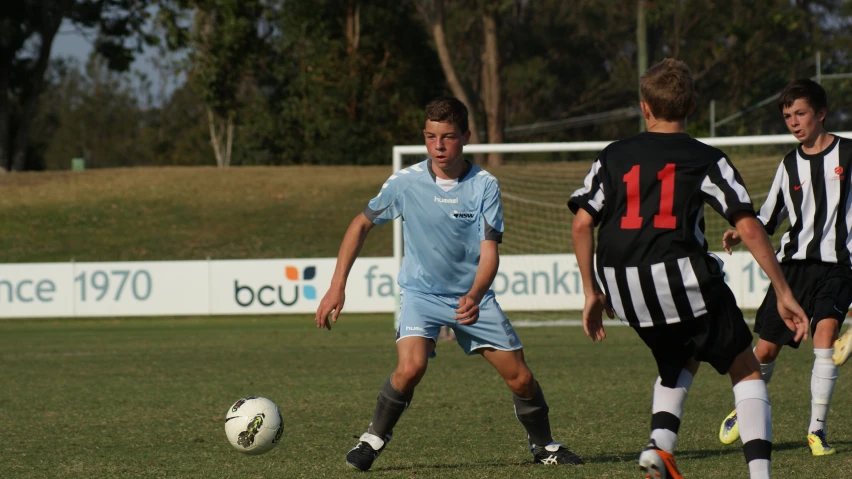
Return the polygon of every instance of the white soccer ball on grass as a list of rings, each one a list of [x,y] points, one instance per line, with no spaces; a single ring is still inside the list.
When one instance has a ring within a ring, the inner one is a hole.
[[[225,420],[225,430],[228,440],[235,449],[246,454],[253,455],[263,454],[274,448],[282,437],[284,428],[283,421],[280,411],[276,404],[266,398],[258,396],[248,396],[237,401],[228,409]]]

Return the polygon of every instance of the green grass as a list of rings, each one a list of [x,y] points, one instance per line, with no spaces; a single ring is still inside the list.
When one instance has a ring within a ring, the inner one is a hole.
[[[0,176],[0,263],[23,262],[184,260],[199,259],[288,258],[336,257],[341,237],[351,219],[363,209],[389,175],[389,167],[297,166],[293,167],[189,168],[144,168],[12,174]],[[504,198],[506,232],[501,250],[505,254],[573,252],[570,227],[572,216],[564,204],[581,182],[589,167],[588,161],[572,162],[513,164],[488,169],[500,179]],[[738,163],[758,207],[770,185],[778,160],[771,158],[752,158]],[[374,228],[362,252],[362,256],[392,256],[392,227]],[[721,248],[721,233],[729,226],[715,213],[707,211],[707,237],[715,249]]]
[[[0,262],[105,261],[218,259],[323,257],[336,256],[340,240],[349,222],[377,192],[389,173],[389,167],[304,167],[216,169],[217,168],[144,168],[0,175]],[[392,231],[390,227],[374,230],[362,254],[369,256],[392,256]]]
[[[333,331],[315,330],[309,317],[255,317],[0,321],[0,415],[0,475],[4,478],[225,478],[356,477],[342,462],[345,454],[368,424],[379,388],[396,363],[389,315],[344,315]],[[550,401],[553,432],[588,462],[570,470],[530,465],[521,428],[513,416],[510,393],[481,357],[465,357],[454,343],[441,343],[411,406],[399,424],[393,442],[376,463],[370,477],[405,478],[496,478],[519,477],[638,478],[634,460],[647,437],[654,368],[651,355],[630,329],[612,326],[605,344],[590,343],[579,328],[532,328],[519,330],[528,358]],[[841,369],[830,419],[830,438],[840,453],[831,457],[811,458],[805,446],[805,431],[809,417],[809,381],[812,356],[809,345],[798,352],[787,350],[780,358],[770,390],[773,402],[775,478],[838,478],[852,475],[852,384]],[[719,424],[733,405],[728,379],[704,366],[689,394],[677,457],[686,478],[746,477],[746,467],[739,447],[721,445],[716,438]],[[264,455],[250,458],[233,450],[225,438],[223,424],[226,408],[239,397],[251,394],[265,395],[280,405],[287,428],[281,445]]]

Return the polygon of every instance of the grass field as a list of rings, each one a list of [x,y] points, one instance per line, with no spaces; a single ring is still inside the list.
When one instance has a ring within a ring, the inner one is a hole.
[[[351,477],[342,458],[368,424],[378,389],[396,362],[389,316],[345,316],[333,332],[317,331],[305,316],[0,321],[0,478],[240,478]],[[374,167],[190,168],[100,170],[0,175],[0,263],[52,262],[325,257],[335,256],[343,230],[388,177],[388,166]],[[520,330],[530,363],[547,392],[555,434],[589,463],[569,470],[530,466],[521,427],[513,417],[510,393],[480,357],[465,358],[455,345],[444,342],[387,452],[375,463],[375,477],[559,477],[598,478],[637,477],[635,459],[647,436],[654,369],[650,354],[629,329],[613,327],[605,345],[593,345],[578,328],[532,328]],[[840,454],[818,460],[810,458],[803,438],[809,415],[809,381],[812,356],[807,345],[801,353],[784,353],[771,388],[775,425],[775,477],[838,478],[852,475],[852,412],[845,407],[852,399],[852,391],[842,370],[833,405],[831,437]],[[721,446],[716,438],[718,424],[733,406],[729,382],[706,367],[690,393],[678,456],[687,478],[746,477],[740,448]],[[524,213],[507,207],[504,252],[570,252],[570,216],[563,203],[588,168],[587,162],[526,168],[515,165],[494,169],[506,192],[525,191],[534,202],[560,205],[552,217],[565,234],[542,228],[522,237]],[[250,393],[268,396],[281,406],[287,429],[282,444],[266,455],[250,458],[233,451],[224,436],[224,411],[235,400]],[[362,256],[391,256],[392,230],[389,226],[372,231]],[[753,192],[767,188],[773,167],[741,169]],[[549,188],[529,187],[530,178],[555,178]],[[573,178],[574,184],[561,184],[559,178]]]
[[[356,477],[344,464],[343,457],[369,422],[378,389],[394,365],[393,333],[388,315],[344,315],[333,331],[315,330],[309,317],[261,317],[0,321],[0,356],[3,386],[0,390],[0,478],[227,478]],[[587,465],[569,469],[530,465],[522,429],[514,418],[509,392],[481,357],[465,357],[454,343],[441,343],[411,406],[396,429],[394,440],[376,463],[370,477],[405,478],[492,478],[529,477],[638,478],[635,460],[647,437],[654,367],[651,356],[630,329],[612,326],[605,344],[592,344],[578,328],[520,328],[529,361],[549,399],[554,434],[587,460]],[[788,350],[780,359],[770,391],[773,402],[775,478],[838,478],[852,475],[852,386],[844,369],[835,391],[829,436],[840,454],[818,459],[809,456],[803,435],[809,419],[809,379],[812,356],[807,347],[798,354]],[[729,381],[705,366],[689,394],[677,457],[686,478],[746,478],[746,467],[739,447],[721,445],[716,438],[718,425],[733,405]],[[225,438],[223,424],[226,409],[239,397],[252,394],[266,395],[280,405],[287,427],[281,445],[263,456],[248,457],[233,450]]]
[[[389,166],[363,167],[296,167],[186,168],[142,168],[0,175],[0,263],[76,261],[124,261],[214,259],[336,257],[341,236],[352,218],[363,209],[389,175]],[[574,251],[570,236],[571,215],[564,203],[580,184],[589,167],[588,161],[568,163],[540,163],[489,168],[501,181],[507,227],[501,253],[564,253]],[[766,157],[744,160],[739,167],[759,206],[771,181],[778,159]],[[392,256],[392,228],[388,226],[373,229],[361,256]],[[726,224],[714,213],[708,213],[708,238],[717,249]]]

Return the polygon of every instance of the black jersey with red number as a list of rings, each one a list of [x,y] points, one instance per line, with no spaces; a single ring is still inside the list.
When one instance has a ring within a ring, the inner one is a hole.
[[[706,313],[706,302],[702,290],[707,290],[707,281],[718,281],[720,270],[719,259],[707,254],[707,242],[704,235],[704,203],[708,204],[730,222],[737,212],[754,213],[753,205],[739,174],[725,154],[682,133],[667,134],[646,132],[610,145],[601,152],[584,181],[583,187],[574,192],[567,205],[575,213],[581,208],[590,213],[598,227],[596,260],[599,277],[604,283],[609,300],[620,317],[632,325],[644,327],[693,319]]]

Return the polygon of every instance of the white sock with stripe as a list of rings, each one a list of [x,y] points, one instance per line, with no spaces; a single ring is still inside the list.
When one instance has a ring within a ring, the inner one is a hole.
[[[827,433],[826,424],[831,399],[836,382],[838,370],[831,357],[834,352],[833,348],[827,349],[814,349],[815,359],[812,372],[811,383],[812,402],[811,405],[811,419],[808,431],[810,433],[821,429]]]
[[[669,452],[673,451],[677,444],[678,434],[684,404],[694,377],[685,369],[680,372],[675,388],[664,387],[661,383],[662,378],[658,377],[655,383],[652,409],[651,432],[650,438],[654,441],[659,449]]]
[[[771,451],[772,447],[771,408],[766,383],[762,380],[748,380],[737,383],[733,388],[735,403],[738,414],[739,429],[745,457],[749,467],[751,479],[769,479],[771,475]]]

